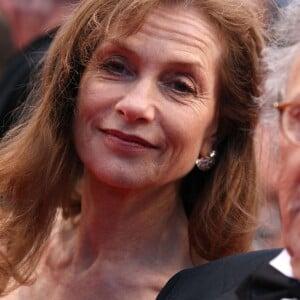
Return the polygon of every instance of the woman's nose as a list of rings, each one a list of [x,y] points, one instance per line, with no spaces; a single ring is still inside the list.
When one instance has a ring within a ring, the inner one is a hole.
[[[115,108],[118,114],[119,114],[129,122],[142,121],[148,122],[153,120],[155,117],[155,108],[154,99],[155,95],[154,89],[151,85],[151,82],[145,80],[134,84],[129,90],[116,104]]]

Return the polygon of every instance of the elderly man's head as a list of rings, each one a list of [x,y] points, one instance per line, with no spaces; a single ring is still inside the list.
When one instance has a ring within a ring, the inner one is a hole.
[[[265,92],[265,98],[266,102],[272,105],[277,102],[279,120],[276,119],[276,123],[281,127],[275,126],[276,131],[279,130],[279,151],[280,163],[278,179],[279,195],[283,235],[285,245],[292,255],[292,261],[296,257],[300,257],[300,36],[299,32],[300,20],[300,0],[294,0],[290,5],[284,8],[280,16],[280,20],[276,23],[278,27],[274,29],[276,40],[275,44],[266,51],[266,63],[270,73],[266,81]]]
[[[280,155],[281,159],[279,181],[280,190],[279,191],[280,204],[282,216],[282,222],[286,245],[290,248],[294,246],[289,244],[292,242],[288,237],[293,228],[297,223],[300,216],[300,47],[299,52],[295,57],[288,76],[287,87],[284,99],[278,106],[280,110],[281,114],[280,122],[281,126],[280,137]]]

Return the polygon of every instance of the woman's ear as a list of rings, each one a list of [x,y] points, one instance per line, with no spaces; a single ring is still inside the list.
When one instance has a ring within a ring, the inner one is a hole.
[[[209,156],[210,153],[215,149],[217,142],[217,128],[214,128],[214,130],[211,130],[211,132],[204,140],[201,148],[199,154],[199,158]]]
[[[216,135],[212,135],[203,145],[202,150],[200,153],[198,158],[195,163],[196,163],[197,168],[201,171],[205,171],[209,170],[214,166],[216,158],[217,153],[214,147],[215,147],[216,141]]]

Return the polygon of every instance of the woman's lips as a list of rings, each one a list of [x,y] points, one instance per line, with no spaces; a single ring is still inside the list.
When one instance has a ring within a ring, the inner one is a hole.
[[[121,131],[113,129],[102,129],[101,131],[110,136],[115,137],[126,143],[133,144],[144,147],[151,148],[157,148],[157,147],[148,141],[136,135],[128,134],[125,133]]]

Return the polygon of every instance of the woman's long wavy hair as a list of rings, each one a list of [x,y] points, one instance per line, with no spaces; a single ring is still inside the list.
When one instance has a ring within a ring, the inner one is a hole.
[[[77,203],[73,200],[74,190],[82,171],[82,165],[77,156],[72,138],[72,126],[79,83],[86,66],[96,47],[113,34],[125,37],[136,32],[152,9],[161,5],[179,5],[181,10],[190,5],[203,13],[211,20],[218,32],[222,54],[218,103],[219,111],[219,127],[216,145],[218,156],[215,167],[210,171],[203,173],[194,169],[182,180],[181,194],[189,221],[190,244],[198,255],[209,260],[249,249],[253,229],[253,217],[257,211],[256,188],[256,175],[253,142],[253,132],[257,122],[259,105],[255,99],[259,95],[260,71],[260,53],[264,44],[260,19],[255,8],[250,6],[249,1],[237,0],[83,0],[70,18],[59,30],[47,55],[39,82],[23,109],[23,116],[15,127],[10,130],[0,143],[0,212],[1,216],[0,237],[1,241],[0,272],[0,289],[2,294],[21,284],[30,283],[52,228],[58,208],[62,208],[65,218],[71,218],[79,212]]]

